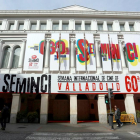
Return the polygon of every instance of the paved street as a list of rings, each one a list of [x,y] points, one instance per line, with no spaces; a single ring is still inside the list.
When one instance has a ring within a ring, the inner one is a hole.
[[[129,124],[131,123],[124,124],[124,126],[120,128],[117,128],[115,123],[114,126],[115,130],[111,130],[109,125],[108,124],[90,123],[80,123],[76,125],[72,125],[68,123],[50,123],[46,125],[34,124],[7,124],[7,129],[4,131],[0,130],[0,140],[105,140],[103,139],[115,140],[120,139],[125,140],[139,140],[140,138],[140,124],[135,125]]]

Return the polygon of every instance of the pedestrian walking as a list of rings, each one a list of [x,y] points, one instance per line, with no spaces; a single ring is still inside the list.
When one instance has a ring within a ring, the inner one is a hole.
[[[119,108],[117,108],[116,104],[115,106],[115,119],[118,125],[116,126],[118,127],[123,126],[123,124],[120,120],[121,113]]]
[[[5,130],[6,126],[6,120],[8,116],[9,110],[9,109],[6,105],[5,103],[4,106],[1,112],[1,128],[2,126],[1,130]]]

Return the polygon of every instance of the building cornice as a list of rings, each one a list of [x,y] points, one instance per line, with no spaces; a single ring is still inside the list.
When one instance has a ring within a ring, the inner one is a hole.
[[[139,18],[140,16],[140,12],[128,12],[112,11],[81,11],[75,10],[77,11],[65,10],[0,10],[0,17],[37,17],[35,16],[43,17],[47,16],[48,17],[58,16],[65,17],[65,16],[70,17],[85,17],[83,16],[88,17],[108,17],[113,18],[111,17],[116,18],[114,17],[121,18]]]

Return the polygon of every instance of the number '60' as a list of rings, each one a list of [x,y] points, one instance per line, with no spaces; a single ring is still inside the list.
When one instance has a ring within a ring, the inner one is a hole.
[[[129,76],[125,76],[125,82],[126,90],[129,92],[131,92],[132,89],[135,93],[136,92],[138,91],[138,86],[136,76],[130,76],[132,77]]]

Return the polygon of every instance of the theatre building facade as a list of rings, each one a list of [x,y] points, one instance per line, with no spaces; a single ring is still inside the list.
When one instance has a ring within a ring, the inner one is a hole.
[[[107,114],[109,110],[109,105],[105,103],[105,96],[108,92],[109,87],[113,89],[112,108],[116,105],[120,108],[121,112],[125,111],[128,114],[134,114],[136,119],[136,110],[140,110],[140,12],[135,12],[100,11],[76,5],[53,10],[26,10],[0,11],[0,111],[5,103],[10,107],[10,123],[17,123],[17,113],[24,112],[38,112],[39,123],[44,124],[51,122],[69,122],[73,124],[82,121],[96,122],[103,123],[107,123]]]

